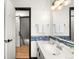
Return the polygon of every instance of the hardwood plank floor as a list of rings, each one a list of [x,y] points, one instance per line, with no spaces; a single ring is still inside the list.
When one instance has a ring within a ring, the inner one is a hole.
[[[20,47],[17,47],[16,50],[16,59],[29,59],[29,46],[25,45],[24,45]]]

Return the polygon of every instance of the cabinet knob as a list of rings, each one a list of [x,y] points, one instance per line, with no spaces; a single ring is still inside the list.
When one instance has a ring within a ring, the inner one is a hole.
[[[37,51],[39,51],[39,48],[37,48]]]
[[[40,57],[40,53],[39,51],[39,55]]]

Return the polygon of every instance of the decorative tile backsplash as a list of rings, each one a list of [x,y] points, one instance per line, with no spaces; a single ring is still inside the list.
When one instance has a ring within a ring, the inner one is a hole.
[[[49,40],[49,36],[32,36],[31,39],[31,41],[48,41]]]
[[[70,41],[70,37],[68,36],[57,36],[63,39],[68,40]]]
[[[55,41],[57,41],[64,44],[69,47],[72,48],[74,47],[74,43],[71,43],[70,39],[69,41],[69,36],[60,36],[54,37],[50,36],[48,37]],[[62,40],[59,40],[61,39],[57,37],[61,37]]]

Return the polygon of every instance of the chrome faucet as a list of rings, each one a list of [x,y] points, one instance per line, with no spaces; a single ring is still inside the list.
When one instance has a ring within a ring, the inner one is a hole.
[[[56,41],[57,46],[56,47],[61,50],[62,50],[62,45],[61,47],[60,42]]]
[[[62,47],[59,45],[56,46],[56,47],[61,50],[62,50]]]

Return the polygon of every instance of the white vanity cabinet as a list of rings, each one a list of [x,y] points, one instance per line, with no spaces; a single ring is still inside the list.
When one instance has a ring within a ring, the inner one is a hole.
[[[38,47],[37,50],[37,58],[40,59],[40,51]]]
[[[37,42],[35,41],[31,41],[31,57],[37,57]]]
[[[72,53],[73,53],[73,50],[68,47],[62,43],[60,43],[60,44],[62,48],[62,50],[59,49],[61,48],[58,48],[56,44],[58,43],[52,44],[48,42],[50,41],[40,41],[38,42],[37,43],[37,59],[73,59],[74,57]]]
[[[37,50],[37,58],[40,59],[45,59],[40,48],[39,47],[38,45]]]

